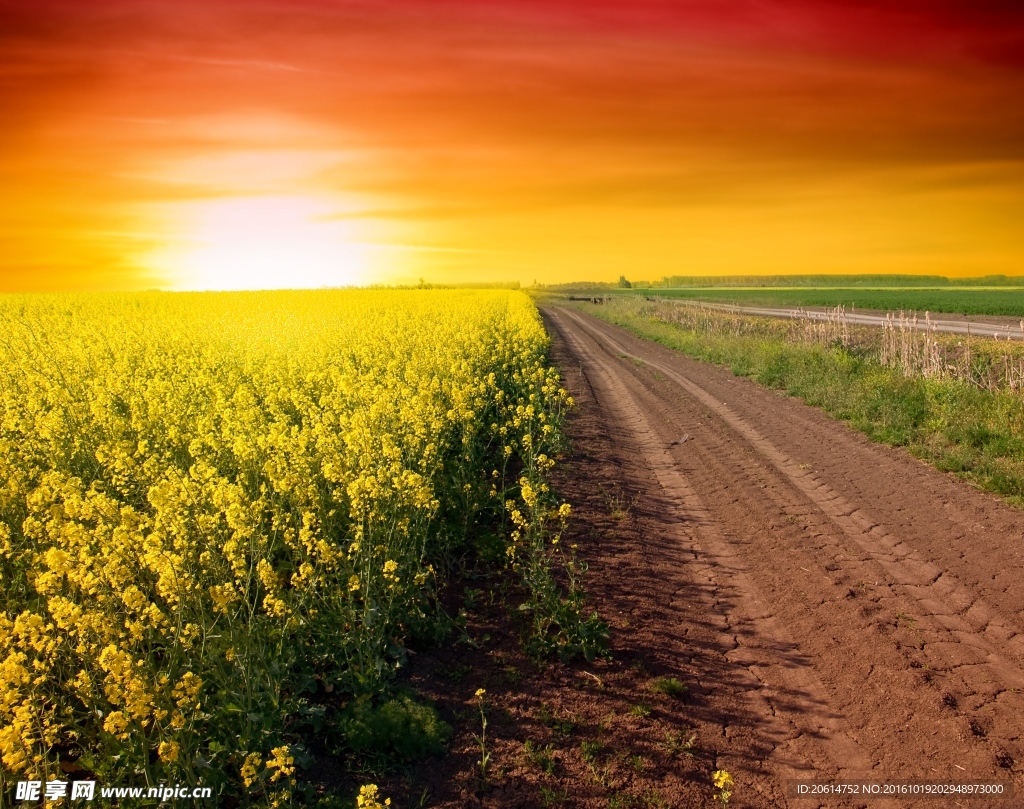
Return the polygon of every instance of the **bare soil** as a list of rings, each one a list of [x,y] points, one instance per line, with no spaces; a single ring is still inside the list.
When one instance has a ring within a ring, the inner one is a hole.
[[[573,451],[563,460],[554,486],[575,507],[570,538],[590,567],[586,584],[592,603],[612,626],[613,661],[536,667],[520,652],[516,616],[499,592],[481,593],[466,630],[481,646],[418,655],[409,678],[456,728],[450,755],[420,765],[385,783],[402,804],[440,806],[713,806],[712,770],[726,769],[737,781],[730,806],[1024,806],[1024,513],[901,452],[875,443],[811,407],[565,307],[544,310],[565,383],[579,404],[568,422]],[[786,794],[791,779],[955,782],[988,780],[1013,785],[1020,799],[796,798]],[[491,760],[486,783],[479,779],[475,688],[487,688]],[[686,683],[689,691],[674,698],[651,689],[664,676]]]

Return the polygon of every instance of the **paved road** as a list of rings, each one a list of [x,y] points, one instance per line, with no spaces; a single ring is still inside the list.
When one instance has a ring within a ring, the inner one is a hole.
[[[1000,325],[970,320],[959,320],[941,319],[943,316],[930,316],[930,325],[925,319],[924,314],[919,314],[917,324],[909,320],[908,325],[919,330],[925,330],[931,327],[937,331],[950,333],[1018,340],[1024,339],[1024,329],[1019,325]],[[664,300],[689,304],[695,304],[717,310],[745,314],[792,319],[825,319],[834,311],[817,307],[809,308],[749,306],[672,298]],[[846,310],[845,315],[848,324],[855,325],[883,326],[888,318],[885,314],[856,312]],[[892,312],[893,318],[898,319],[900,312]]]

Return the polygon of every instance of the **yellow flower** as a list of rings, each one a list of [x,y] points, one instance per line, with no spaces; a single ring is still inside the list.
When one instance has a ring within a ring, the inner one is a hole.
[[[186,672],[175,686],[172,693],[172,697],[176,702],[179,707],[186,707],[196,702],[204,681],[192,672]]]
[[[258,777],[259,768],[262,763],[262,756],[257,753],[251,753],[246,758],[241,768],[240,773],[244,784],[247,788],[252,785]]]
[[[227,614],[230,605],[239,599],[238,593],[231,584],[211,585],[209,591],[217,611],[223,614]]]
[[[720,801],[723,805],[727,804],[733,793],[734,782],[732,777],[727,771],[721,770],[716,770],[713,774],[713,783],[718,792],[713,796],[715,800]]]
[[[123,735],[127,728],[129,723],[123,712],[119,711],[113,711],[107,715],[104,721],[103,727],[105,731],[119,737]]]
[[[376,784],[368,784],[360,787],[359,793],[356,800],[358,809],[382,809],[391,805],[391,801],[389,797],[382,802],[379,799],[379,790]]]
[[[270,780],[275,782],[283,778],[293,774],[295,770],[293,757],[288,746],[280,746],[272,750],[272,757],[267,761],[265,766],[269,770],[274,770]]]
[[[79,742],[118,769],[146,758],[156,738],[159,759],[186,768],[203,719],[203,690],[226,677],[248,682],[258,703],[277,697],[256,669],[267,634],[294,636],[298,667],[341,658],[339,646],[364,644],[361,675],[388,677],[393,661],[374,656],[372,635],[401,641],[410,624],[421,621],[433,573],[418,556],[440,519],[471,517],[480,508],[507,500],[510,563],[531,553],[555,443],[548,438],[568,399],[545,359],[550,341],[530,297],[516,291],[405,291],[359,290],[168,296],[147,293],[0,298],[0,550],[0,585],[10,598],[0,614],[0,762],[7,773],[32,774],[56,766],[53,750],[76,728],[103,726]],[[294,767],[288,748],[246,755],[234,777],[260,793],[267,806],[286,802]],[[536,470],[517,487],[503,459],[516,455],[516,468]],[[227,717],[229,734],[243,733],[244,712]],[[371,605],[360,598],[383,589],[388,595]]]
[[[257,565],[257,574],[261,582],[267,590],[272,590],[278,586],[278,578],[271,565],[264,559],[260,559]]]

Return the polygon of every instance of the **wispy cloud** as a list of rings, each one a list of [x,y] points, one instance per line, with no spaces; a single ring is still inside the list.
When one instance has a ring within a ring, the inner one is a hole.
[[[311,68],[282,62],[252,59],[212,57],[157,51],[145,51],[119,50],[111,53],[147,60],[168,61],[233,69],[267,71],[279,71],[295,73],[313,73],[317,72]]]
[[[357,247],[394,257],[393,266],[453,280],[482,272],[552,279],[722,272],[903,270],[1016,272],[1024,261],[1024,235],[1014,215],[1024,204],[1024,4],[959,0],[401,0],[230,0],[127,0],[0,2],[0,172],[6,193],[0,203],[0,288],[14,267],[51,266],[78,285],[122,283],[139,244],[155,233],[188,240],[183,211],[242,196],[327,199],[314,225],[347,229]],[[918,248],[942,232],[942,254]]]

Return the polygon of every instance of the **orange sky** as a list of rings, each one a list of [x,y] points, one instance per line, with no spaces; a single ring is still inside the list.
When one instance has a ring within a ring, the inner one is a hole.
[[[519,280],[525,283],[679,274],[829,272],[913,272],[953,275],[1024,274],[1024,6],[1017,0],[711,0],[527,0],[172,2],[0,0],[0,290],[277,287],[411,281]]]

